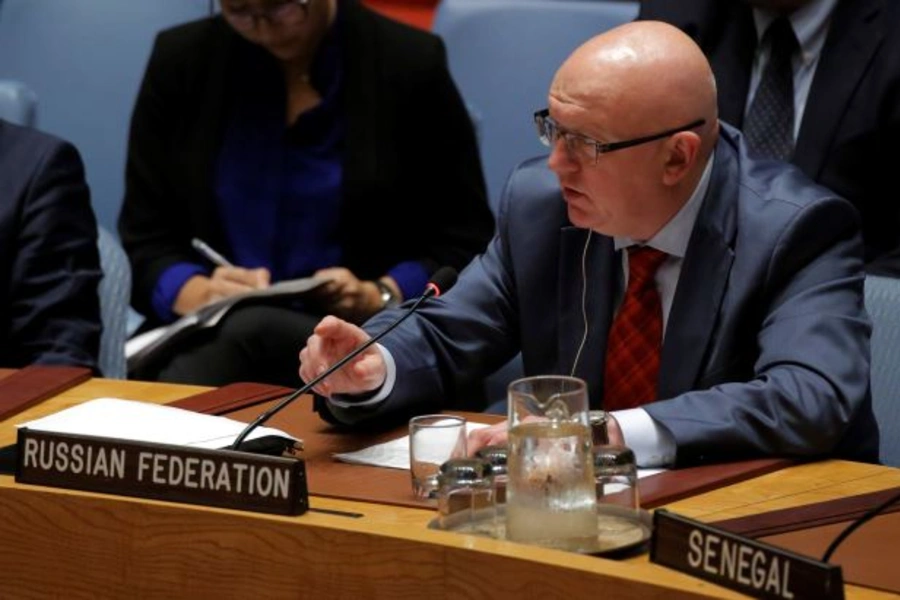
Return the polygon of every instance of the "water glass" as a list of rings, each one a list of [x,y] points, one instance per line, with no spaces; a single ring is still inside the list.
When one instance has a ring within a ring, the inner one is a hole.
[[[610,504],[620,506],[636,513],[640,506],[636,463],[633,451],[629,447],[614,445],[600,445],[593,448],[596,491],[598,505]]]
[[[466,533],[486,535],[493,537],[497,536],[496,508],[492,468],[488,463],[476,458],[455,458],[442,463],[438,477],[438,519],[441,528]]]
[[[507,461],[508,457],[508,450],[507,446],[491,445],[482,448],[475,453],[475,456],[490,465],[494,484],[495,496],[495,504],[500,505],[505,504],[508,479]]]
[[[598,519],[598,535],[603,540],[627,539],[631,537],[641,538],[640,504],[637,471],[634,453],[630,448],[618,445],[596,445],[593,450]]]
[[[413,491],[418,499],[435,498],[437,493],[439,468],[442,464],[452,458],[461,458],[466,456],[467,452],[466,442],[467,436],[465,419],[457,416],[434,414],[414,417],[409,421],[410,467]]]

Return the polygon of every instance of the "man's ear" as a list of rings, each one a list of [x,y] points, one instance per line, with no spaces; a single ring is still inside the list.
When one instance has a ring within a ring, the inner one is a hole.
[[[697,133],[690,131],[685,131],[673,134],[666,144],[667,154],[663,174],[663,181],[665,185],[671,186],[680,182],[690,170],[698,158],[702,138]]]

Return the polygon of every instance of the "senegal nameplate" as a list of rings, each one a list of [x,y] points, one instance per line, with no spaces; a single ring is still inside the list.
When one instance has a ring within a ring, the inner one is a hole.
[[[755,597],[795,600],[807,599],[840,600],[844,598],[841,568],[754,540],[663,510],[654,512],[654,531],[651,539],[650,560],[655,562]]]
[[[50,433],[23,428],[18,431],[16,475],[16,482],[229,508],[234,509],[288,515],[302,514],[308,509],[308,495],[304,461],[296,458],[276,457],[224,450],[214,450],[69,434]]]

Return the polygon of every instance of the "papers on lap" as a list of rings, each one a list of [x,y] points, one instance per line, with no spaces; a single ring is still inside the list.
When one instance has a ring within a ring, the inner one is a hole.
[[[140,368],[173,349],[181,341],[195,331],[216,326],[226,314],[236,307],[244,304],[283,301],[302,296],[327,282],[329,279],[309,277],[278,282],[264,289],[255,290],[223,299],[205,306],[180,318],[172,324],[157,328],[137,336],[127,342],[125,349],[129,373]]]

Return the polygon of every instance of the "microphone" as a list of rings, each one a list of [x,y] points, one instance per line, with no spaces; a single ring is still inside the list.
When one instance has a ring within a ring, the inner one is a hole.
[[[298,397],[308,392],[326,378],[341,368],[358,355],[374,344],[412,315],[424,301],[430,298],[439,296],[456,283],[457,271],[451,267],[442,267],[436,271],[428,283],[424,292],[404,313],[381,332],[362,343],[318,376],[299,388],[277,404],[263,413],[244,428],[227,449],[239,450],[246,437],[254,430],[294,401]]]

